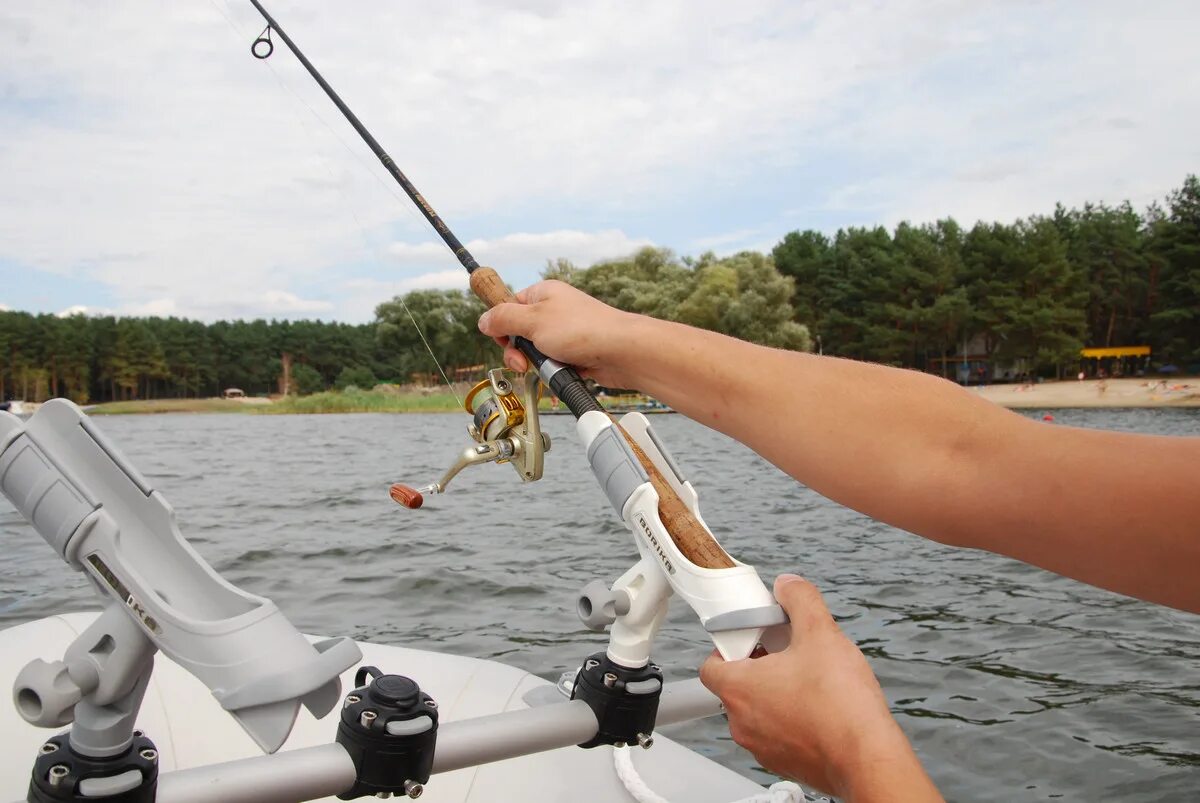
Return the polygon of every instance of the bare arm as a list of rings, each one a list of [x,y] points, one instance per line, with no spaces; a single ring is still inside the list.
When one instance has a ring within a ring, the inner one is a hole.
[[[1049,426],[1010,413],[949,382],[925,374],[864,363],[765,348],[706,331],[616,311],[560,283],[545,282],[521,294],[526,306],[502,304],[481,321],[481,330],[494,336],[525,334],[550,356],[575,364],[608,385],[639,388],[694,419],[742,441],[795,478],[835,501],[901,528],[952,545],[979,548],[1006,555],[1094,585],[1198,613],[1200,607],[1200,439],[1147,436]],[[523,368],[523,358],[511,349],[505,358]]]

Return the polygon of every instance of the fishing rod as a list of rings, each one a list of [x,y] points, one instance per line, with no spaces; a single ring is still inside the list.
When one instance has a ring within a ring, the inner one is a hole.
[[[252,54],[261,60],[270,57],[274,49],[271,33],[276,33],[338,109],[443,240],[469,274],[472,291],[490,307],[503,303],[515,303],[516,299],[494,269],[480,265],[366,127],[258,0],[249,0],[267,22],[267,27],[251,47]],[[514,337],[514,344],[530,361],[549,388],[560,398],[577,418],[589,411],[603,411],[602,407],[575,369],[550,359],[524,337]]]
[[[268,25],[251,46],[252,55],[261,60],[273,54],[272,32],[283,41],[446,243],[469,274],[472,291],[489,307],[518,301],[493,268],[481,266],[386,151],[259,0],[249,0]],[[521,450],[527,455],[539,454],[517,470],[525,481],[541,476],[540,452],[549,441],[538,432],[521,431],[515,443],[491,436],[493,429],[507,433],[503,426],[518,427],[526,418],[536,418],[536,393],[526,392],[523,405],[509,384],[496,371],[491,373],[491,398],[473,410],[468,395],[468,411],[477,413],[473,434],[481,442],[479,447],[468,447],[440,482],[419,490],[397,484],[392,489],[392,498],[409,508],[422,506],[422,491],[440,493],[448,481],[466,466],[483,462],[511,460]],[[682,501],[644,449],[622,432],[626,445],[659,494],[659,509],[671,539],[692,562],[707,568],[728,568],[736,565]],[[575,370],[544,355],[528,338],[513,337],[514,345],[524,353],[545,384],[560,398],[577,419],[592,411],[603,414],[605,410]]]
[[[538,378],[563,400],[577,419],[576,428],[593,471],[606,496],[633,535],[641,560],[610,586],[598,580],[585,587],[578,600],[578,613],[586,625],[599,631],[611,627],[609,650],[589,657],[575,679],[575,690],[593,706],[602,721],[612,706],[637,710],[640,730],[625,721],[607,730],[603,721],[597,740],[584,745],[649,742],[657,691],[630,703],[631,689],[661,688],[662,673],[650,659],[650,646],[666,615],[669,596],[677,593],[695,610],[718,651],[729,661],[747,657],[764,640],[776,649],[786,643],[786,617],[752,566],[732,560],[700,518],[697,493],[642,414],[632,412],[618,422],[604,411],[575,369],[548,358],[527,339],[515,337],[515,342],[537,370],[525,373],[520,392],[502,369],[495,369],[469,393],[464,406],[475,418],[468,430],[477,445],[467,447],[440,481],[420,490],[398,484],[391,486],[392,498],[409,508],[421,507],[424,492],[439,493],[463,467],[486,462],[511,463],[525,482],[541,478],[543,453],[550,445],[538,424]],[[272,55],[272,32],[277,34],[368,145],[469,272],[472,291],[489,307],[518,301],[492,268],[480,266],[333,88],[257,0],[250,0],[268,24],[250,50],[259,59]]]

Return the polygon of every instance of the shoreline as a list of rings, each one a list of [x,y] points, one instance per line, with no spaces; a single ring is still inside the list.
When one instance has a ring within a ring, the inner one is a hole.
[[[1065,380],[1022,385],[1018,384],[993,385],[967,388],[985,399],[1009,409],[1135,409],[1158,408],[1200,408],[1200,380],[1193,378],[1156,379],[1143,377],[1100,380]]]
[[[311,396],[276,400],[253,397],[242,399],[166,399],[112,402],[84,407],[88,415],[137,415],[170,413],[287,415],[291,414],[404,413],[462,413],[458,401],[448,393],[422,394],[343,393],[328,392]],[[970,392],[1008,409],[1103,409],[1200,408],[1200,379],[1188,378],[1161,380],[1142,378],[1119,378],[1106,380],[1065,380],[1022,385],[1010,384],[967,387]],[[554,411],[544,399],[541,409],[544,414],[564,413],[565,408]],[[661,408],[641,412],[664,412]]]

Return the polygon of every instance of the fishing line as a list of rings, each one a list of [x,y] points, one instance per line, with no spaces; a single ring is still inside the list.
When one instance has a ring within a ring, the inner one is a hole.
[[[391,195],[401,202],[401,206],[423,226],[423,222],[417,214],[393,188],[385,183],[338,134],[332,127],[310,104],[286,83],[270,63],[268,59],[274,48],[270,38],[271,29],[269,25],[252,44],[252,54],[261,61],[265,61],[280,88],[306,108],[360,165]],[[401,294],[397,294],[397,298],[450,392],[461,408],[463,403],[424,333]],[[322,159],[321,164],[330,177],[331,183],[342,198],[368,253],[374,250],[367,233],[367,228],[358,215],[349,197],[326,160]],[[245,34],[215,0],[209,0],[233,31],[241,38],[245,39]],[[315,146],[320,144],[303,115],[296,114],[297,120]],[[263,43],[270,44],[269,48],[259,46]]]

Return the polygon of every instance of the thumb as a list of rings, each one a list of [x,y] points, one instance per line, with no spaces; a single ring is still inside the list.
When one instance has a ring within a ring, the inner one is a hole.
[[[699,672],[699,678],[704,686],[714,694],[720,697],[736,676],[740,665],[747,662],[726,662],[715,649],[700,667]]]
[[[785,574],[777,577],[774,586],[774,595],[787,614],[791,622],[792,644],[797,644],[803,639],[804,635],[822,627],[827,627],[833,624],[833,619],[818,589],[810,582],[796,575]]]
[[[534,321],[536,316],[532,307],[526,305],[514,303],[503,303],[483,313],[478,322],[478,328],[483,334],[496,338],[512,336],[522,336],[533,340]]]

